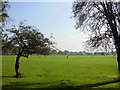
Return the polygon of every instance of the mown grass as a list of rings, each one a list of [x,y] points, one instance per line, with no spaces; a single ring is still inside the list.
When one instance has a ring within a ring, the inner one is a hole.
[[[120,87],[120,82],[113,83],[112,80],[118,76],[117,69],[117,64],[116,57],[114,56],[69,56],[69,58],[68,58],[65,56],[46,56],[46,57],[37,55],[39,56],[31,56],[27,59],[28,58],[21,58],[20,61],[20,71],[23,73],[24,77],[22,78],[13,78],[12,76],[16,75],[15,74],[14,68],[15,60],[16,56],[2,56],[2,80],[3,88],[114,88],[119,89]]]

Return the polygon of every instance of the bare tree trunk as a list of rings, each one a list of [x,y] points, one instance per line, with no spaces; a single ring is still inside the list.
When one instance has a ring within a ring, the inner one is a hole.
[[[24,47],[23,46],[21,51],[19,48],[19,52],[16,58],[15,69],[16,75],[13,77],[20,78],[21,77],[21,73],[19,71],[19,60],[21,56],[24,51]]]
[[[20,78],[21,76],[21,75],[19,71],[19,60],[21,55],[20,54],[19,52],[16,58],[15,69],[16,75],[15,76],[16,78]]]
[[[117,55],[118,68],[118,77],[117,81],[120,81],[120,47],[119,45],[117,49],[116,47]],[[120,44],[120,43],[119,42],[119,44]]]
[[[120,53],[118,57],[117,56],[118,65],[119,75],[120,73]]]
[[[117,58],[118,66],[119,76],[120,74],[120,48],[118,48],[117,51]]]

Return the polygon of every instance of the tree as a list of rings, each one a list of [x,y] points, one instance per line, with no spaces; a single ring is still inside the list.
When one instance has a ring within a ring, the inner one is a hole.
[[[5,40],[2,40],[2,55],[7,55],[11,54],[12,50],[14,47],[14,45],[13,45],[9,42]]]
[[[9,5],[8,1],[5,1],[1,0],[0,3],[0,45],[2,42],[2,36],[6,36],[6,34],[2,32],[4,31],[3,27],[4,27],[6,22],[9,17],[8,13],[7,12],[8,7],[9,9]],[[0,46],[1,51],[0,49],[0,55],[2,52],[1,53],[2,50]]]
[[[4,24],[4,23],[9,16],[7,12],[7,9],[10,7],[8,1],[0,1],[0,24],[1,22],[3,26]]]
[[[7,0],[3,1],[4,0],[0,1],[0,19],[1,27],[0,25],[1,33],[4,31],[3,28],[4,27],[6,22],[9,17],[8,12],[7,14],[7,10],[10,6],[8,1]]]
[[[1,46],[2,44],[2,55],[17,55],[18,49],[18,47],[13,45],[13,44],[8,41],[3,39],[2,42]]]
[[[117,53],[118,70],[120,74],[120,2],[116,2],[111,0],[102,0],[98,2],[97,1],[95,2],[91,1],[81,2],[77,0],[77,1],[74,2],[73,6],[73,10],[74,16],[76,20],[76,26],[77,30],[79,28],[83,30],[87,29],[87,30],[91,32],[90,38],[87,42],[90,46],[96,48],[101,47],[108,48],[112,45],[114,45]]]
[[[22,23],[21,22],[19,26],[17,29],[14,25],[12,28],[6,30],[9,32],[10,32],[11,35],[8,35],[9,37],[8,41],[13,45],[18,47],[19,48],[18,53],[16,58],[15,69],[16,74],[15,77],[17,78],[21,77],[21,75],[19,69],[19,60],[21,56],[28,58],[28,57],[30,54],[34,54],[38,52],[40,53],[40,54],[44,54],[47,53],[48,55],[48,51],[40,52],[38,51],[44,50],[42,49],[47,49],[51,50],[53,45],[53,43],[48,39],[50,38],[45,38],[43,34],[40,32],[39,31],[39,30],[32,26],[26,25]]]
[[[17,55],[19,49],[18,48],[20,47],[14,46],[11,51],[12,56],[13,55]]]

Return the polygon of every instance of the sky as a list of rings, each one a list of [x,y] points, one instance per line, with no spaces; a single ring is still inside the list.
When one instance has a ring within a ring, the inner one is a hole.
[[[50,37],[52,32],[53,34],[54,39],[51,40],[57,43],[55,46],[60,50],[78,51],[84,51],[84,46],[83,42],[85,42],[87,37],[87,35],[83,32],[79,30],[76,30],[74,26],[75,26],[75,19],[71,16],[73,16],[72,9],[73,2],[10,2],[10,10],[9,8],[8,13],[11,18],[14,22],[14,24],[19,23],[19,21],[21,21],[28,20],[25,23],[28,25],[32,25],[37,27],[46,37]]]

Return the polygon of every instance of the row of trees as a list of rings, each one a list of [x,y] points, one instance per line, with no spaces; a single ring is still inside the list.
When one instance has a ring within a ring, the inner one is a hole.
[[[85,51],[75,52],[66,50],[62,51],[61,50],[57,51],[54,50],[52,53],[54,55],[116,55],[116,52],[115,51],[107,52],[89,52]]]

